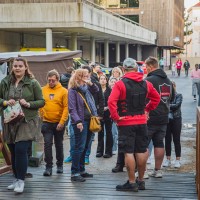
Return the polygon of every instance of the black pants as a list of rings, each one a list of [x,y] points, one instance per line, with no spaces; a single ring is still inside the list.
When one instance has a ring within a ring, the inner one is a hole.
[[[104,151],[104,126],[105,124],[106,135],[106,139],[105,154],[108,154],[112,156],[112,148],[113,144],[112,127],[112,120],[104,120],[106,121],[102,121],[101,124],[102,129],[98,134],[98,140],[97,153],[102,153],[103,155]]]
[[[59,123],[53,123],[43,122],[41,131],[43,135],[44,139],[44,152],[45,156],[46,168],[52,168],[53,166],[53,156],[52,152],[53,138],[54,140],[56,152],[56,158],[57,160],[56,165],[59,167],[63,166],[64,153],[63,152],[63,141],[64,129],[60,131],[57,131],[56,128],[58,124]]]
[[[181,69],[177,69],[177,73],[179,77],[180,75],[180,73]]]
[[[177,119],[170,120],[167,126],[167,129],[165,139],[165,144],[166,156],[171,156],[171,148],[172,136],[173,138],[173,142],[175,147],[175,151],[176,157],[181,157],[181,149],[180,138],[182,123],[182,118],[175,118]]]
[[[12,167],[14,175],[16,179],[24,180],[25,179],[25,175],[27,171],[28,163],[28,149],[31,144],[32,141],[19,141],[21,142],[17,142],[14,144],[8,144],[9,149],[11,153]]]
[[[185,69],[185,75],[188,76],[188,69]]]

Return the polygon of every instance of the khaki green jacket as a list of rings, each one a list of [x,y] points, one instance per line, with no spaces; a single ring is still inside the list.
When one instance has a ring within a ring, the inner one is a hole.
[[[29,78],[28,76],[24,76],[24,77],[22,80],[23,84],[22,88],[23,88],[22,92],[22,96],[21,98],[26,100],[26,101],[30,103],[30,108],[28,108],[22,107],[25,117],[26,120],[28,121],[34,119],[38,114],[38,109],[44,106],[45,104],[45,102],[43,98],[41,87],[37,80],[35,79]],[[9,90],[12,78],[12,75],[9,75],[3,79],[0,84],[0,115],[4,114],[3,113],[3,108],[6,108],[3,106],[3,102],[8,100]]]

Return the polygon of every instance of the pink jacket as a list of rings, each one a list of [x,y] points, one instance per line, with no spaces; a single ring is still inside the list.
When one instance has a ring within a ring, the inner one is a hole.
[[[182,65],[182,61],[177,61],[176,63],[176,67],[177,69],[181,69]]]
[[[191,78],[194,79],[200,79],[200,70],[199,68],[196,72],[196,69],[193,69],[191,72]]]

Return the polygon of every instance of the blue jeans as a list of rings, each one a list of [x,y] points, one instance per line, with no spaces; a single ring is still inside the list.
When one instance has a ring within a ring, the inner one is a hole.
[[[69,118],[68,127],[68,132],[70,136],[70,156],[71,158],[74,151],[75,141],[75,139],[74,130],[72,125],[71,122],[71,118]]]
[[[86,151],[88,147],[91,137],[92,133],[89,130],[89,121],[84,121],[83,125],[83,129],[81,133],[77,126],[78,125],[72,125],[73,127],[75,139],[74,153],[73,151],[72,158],[71,173],[74,174],[80,174],[80,173],[85,171],[85,157]]]
[[[28,163],[28,149],[32,142],[33,141],[20,141],[13,144],[8,144],[9,149],[11,153],[12,166],[13,172],[15,176],[16,179],[24,180],[25,179],[25,175],[27,171]]]
[[[117,151],[118,145],[118,130],[117,126],[115,122],[112,123],[112,127],[113,141],[113,146],[112,151]]]
[[[92,133],[88,146],[88,147],[86,151],[85,157],[88,157],[88,159],[91,153],[92,142],[93,142],[95,135],[96,134]]]

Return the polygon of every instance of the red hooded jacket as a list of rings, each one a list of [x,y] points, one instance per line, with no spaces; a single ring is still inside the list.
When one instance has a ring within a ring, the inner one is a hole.
[[[126,88],[123,82],[121,80],[117,82],[116,82],[109,97],[108,102],[108,106],[111,114],[111,118],[116,122],[118,126],[137,125],[141,124],[145,124],[147,123],[147,119],[146,114],[130,116],[125,116],[123,119],[119,120],[120,116],[118,115],[117,108],[117,104],[119,100],[125,100],[126,98]],[[147,94],[146,98],[150,100],[149,101],[145,108],[145,111],[148,112],[155,109],[158,105],[160,101],[160,95],[150,82],[146,81],[147,85]],[[128,72],[122,77],[124,78],[128,78],[133,80],[137,82],[139,82],[143,80],[143,73],[137,72]]]

